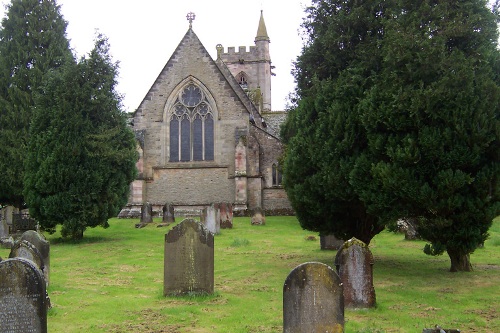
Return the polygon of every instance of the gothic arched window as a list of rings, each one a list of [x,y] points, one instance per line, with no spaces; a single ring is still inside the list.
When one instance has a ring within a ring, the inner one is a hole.
[[[208,101],[201,88],[193,83],[189,83],[179,94],[170,114],[170,162],[207,161],[214,161],[214,119],[212,109]]]

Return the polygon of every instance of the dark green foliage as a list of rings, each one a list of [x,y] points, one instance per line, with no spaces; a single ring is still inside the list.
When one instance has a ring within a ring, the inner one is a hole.
[[[368,211],[368,207],[359,197],[351,183],[351,172],[357,166],[359,171],[370,164],[370,157],[365,154],[367,143],[366,135],[361,123],[360,112],[360,102],[366,92],[372,85],[371,76],[380,70],[381,57],[378,45],[383,36],[382,19],[390,2],[368,1],[313,1],[313,5],[306,10],[308,15],[303,25],[308,38],[302,53],[297,60],[294,73],[297,81],[297,105],[291,112],[281,132],[287,146],[284,168],[284,184],[302,227],[325,234],[332,233],[341,240],[355,237],[367,243],[384,228],[383,222]]]
[[[468,255],[484,242],[493,218],[500,213],[499,199],[500,151],[499,141],[500,83],[499,76],[500,54],[497,47],[497,19],[487,7],[485,1],[413,1],[401,1],[402,11],[393,14],[386,22],[386,33],[382,49],[384,57],[383,70],[365,100],[365,115],[363,121],[368,133],[370,151],[378,156],[379,161],[372,166],[372,175],[377,180],[369,185],[362,194],[363,199],[381,204],[380,192],[390,193],[390,209],[385,208],[378,211],[377,215],[395,218],[403,212],[409,216],[420,216],[419,234],[431,243],[426,249],[426,253],[435,255],[447,251],[452,261],[452,270],[471,270]]]
[[[26,167],[25,194],[32,216],[36,218],[46,230],[53,231],[58,224],[62,224],[62,236],[72,238],[81,238],[86,227],[108,226],[107,219],[115,215],[127,201],[130,183],[134,180],[136,172],[135,164],[137,157],[134,135],[127,125],[125,116],[120,110],[120,98],[115,91],[117,67],[109,57],[109,47],[105,38],[98,36],[94,50],[77,64],[69,64],[58,71],[54,71],[47,77],[41,94],[36,95],[36,107],[34,111]]]
[[[29,137],[29,126],[31,118],[31,109],[33,105],[33,93],[39,88],[44,74],[52,69],[57,68],[67,61],[72,61],[72,56],[65,33],[67,24],[62,17],[59,11],[59,7],[54,0],[12,0],[7,11],[7,15],[2,21],[2,26],[0,32],[0,181],[0,204],[9,204],[21,208],[25,202],[22,192],[23,188],[24,163]]]
[[[424,252],[435,255],[447,251],[452,262],[451,270],[470,270],[469,255],[484,242],[493,218],[500,213],[499,162],[500,55],[497,46],[499,17],[486,7],[486,1],[394,0],[380,4],[370,1],[314,1],[304,25],[310,38],[296,64],[297,103],[281,132],[288,144],[284,173],[285,186],[303,227],[325,233],[333,231],[338,237],[354,235],[368,229],[368,240],[386,224],[403,217],[418,217],[420,237],[430,242]]]

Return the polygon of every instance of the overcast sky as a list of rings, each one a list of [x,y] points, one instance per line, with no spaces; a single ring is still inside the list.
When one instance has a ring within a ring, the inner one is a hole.
[[[194,12],[196,17],[192,28],[212,57],[216,58],[216,45],[220,43],[226,48],[230,46],[248,46],[253,45],[262,8],[268,34],[271,41],[270,48],[272,64],[276,67],[274,71],[277,75],[272,78],[272,110],[281,110],[285,108],[287,95],[294,89],[294,81],[291,75],[291,64],[299,54],[302,46],[299,30],[304,14],[304,8],[311,0],[219,0],[213,1],[201,0],[59,0],[61,12],[68,24],[67,35],[71,42],[71,46],[79,57],[88,53],[93,47],[93,41],[96,28],[109,38],[113,59],[120,62],[120,73],[118,90],[124,97],[123,103],[126,112],[131,112],[136,109],[188,29],[189,23],[185,17],[188,12]],[[0,0],[2,8],[11,1]]]

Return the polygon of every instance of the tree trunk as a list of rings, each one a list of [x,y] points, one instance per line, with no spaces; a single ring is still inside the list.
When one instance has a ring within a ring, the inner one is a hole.
[[[464,253],[458,250],[451,249],[447,249],[447,252],[450,258],[451,262],[450,272],[459,272],[457,271],[469,272],[473,271],[472,266],[470,262],[470,254],[468,253]]]

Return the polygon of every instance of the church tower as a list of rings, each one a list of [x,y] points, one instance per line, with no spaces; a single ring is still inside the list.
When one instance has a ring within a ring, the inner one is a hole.
[[[271,76],[273,75],[269,47],[270,41],[264,19],[262,9],[255,39],[255,46],[250,46],[249,52],[245,46],[239,46],[237,53],[234,47],[228,47],[227,53],[224,53],[222,47],[218,45],[218,56],[227,66],[240,85],[247,93],[254,103],[259,112],[271,111]]]

